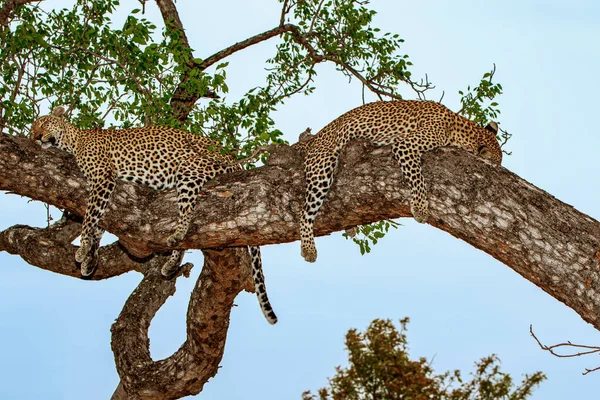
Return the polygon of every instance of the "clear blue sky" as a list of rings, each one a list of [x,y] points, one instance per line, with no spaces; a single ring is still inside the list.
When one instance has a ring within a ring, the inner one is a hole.
[[[266,324],[253,295],[244,293],[237,299],[221,370],[198,397],[211,400],[244,399],[298,399],[303,390],[321,388],[337,366],[346,364],[343,336],[349,328],[364,329],[374,318],[411,318],[408,335],[412,355],[428,357],[439,372],[455,368],[470,372],[474,361],[493,352],[500,356],[503,370],[519,380],[522,374],[542,370],[549,376],[533,399],[597,399],[599,372],[582,378],[583,368],[600,366],[600,358],[557,359],[540,350],[527,331],[530,323],[547,344],[568,340],[600,346],[600,334],[572,311],[498,261],[439,230],[404,219],[401,228],[387,236],[368,256],[361,256],[357,247],[337,234],[317,239],[320,260],[314,265],[302,261],[299,243],[263,247],[263,260],[270,297],[281,321],[275,327]],[[444,103],[456,111],[459,90],[475,82],[496,63],[498,80],[503,86],[501,125],[515,135],[507,147],[514,155],[505,158],[505,167],[592,217],[600,217],[598,106],[600,59],[600,2],[574,1],[410,1],[374,0],[371,5],[378,13],[375,22],[383,30],[397,32],[406,40],[405,51],[411,55],[417,74],[426,72],[439,89],[431,98],[436,99],[445,91]],[[110,326],[141,277],[133,273],[104,282],[85,282],[39,270],[14,256],[0,253],[3,277],[0,281],[0,399],[109,399],[118,381],[110,345]],[[185,28],[198,57],[205,57],[237,41],[277,25],[280,5],[274,0],[177,1]],[[309,125],[315,132],[335,117],[361,103],[360,89],[329,67],[321,67],[315,95],[289,100],[276,114],[277,124],[291,142]],[[185,338],[185,314],[190,291],[203,263],[200,251],[191,251],[185,258],[197,264],[191,279],[178,281],[178,291],[160,311],[151,328],[151,350],[155,360],[172,354]],[[272,55],[274,43],[269,41],[231,57],[228,72],[231,98],[260,83],[265,59]],[[45,214],[42,205],[17,196],[0,193],[0,230],[18,223],[43,226]],[[159,20],[154,2],[148,2],[148,17]],[[49,0],[45,7],[69,5],[73,2]],[[139,3],[129,0],[123,10],[135,8]]]

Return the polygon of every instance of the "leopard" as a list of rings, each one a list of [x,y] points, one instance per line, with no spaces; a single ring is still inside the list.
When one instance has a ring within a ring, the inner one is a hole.
[[[290,147],[304,155],[304,170],[306,179],[304,204],[300,224],[301,256],[308,262],[316,262],[317,256],[313,228],[314,222],[326,198],[333,181],[341,151],[348,142],[354,139],[362,139],[376,146],[391,146],[393,155],[410,187],[410,210],[415,220],[420,223],[427,222],[429,215],[429,206],[425,184],[421,169],[421,157],[423,153],[445,146],[451,146],[461,148],[495,165],[500,165],[502,161],[502,151],[497,138],[498,132],[498,124],[492,121],[484,127],[452,111],[439,102],[422,100],[393,100],[368,103],[348,111],[327,125],[316,134],[302,139]]]
[[[53,147],[72,153],[88,184],[88,202],[83,220],[79,246],[75,254],[75,261],[80,264],[81,278],[90,278],[98,267],[98,249],[104,230],[98,226],[118,180],[146,185],[157,190],[176,189],[179,215],[176,229],[167,239],[168,246],[173,247],[183,239],[189,228],[192,212],[206,182],[220,174],[239,171],[242,167],[235,157],[226,153],[220,142],[182,130],[164,126],[150,126],[121,129],[79,129],[66,120],[64,107],[58,106],[48,115],[42,116],[35,120],[30,131],[30,137],[44,148]],[[259,247],[249,246],[254,288],[262,311],[268,322],[275,325],[277,319],[267,295]],[[173,276],[182,262],[184,250],[175,249],[161,268],[161,274],[167,278]]]

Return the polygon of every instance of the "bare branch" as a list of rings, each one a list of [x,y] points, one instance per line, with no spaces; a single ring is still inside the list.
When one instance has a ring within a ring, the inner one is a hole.
[[[283,33],[291,31],[296,26],[289,24],[285,24],[256,35],[242,41],[236,43],[210,56],[202,61],[198,68],[204,70],[225,58],[236,52],[274,37],[278,36]]]
[[[542,350],[548,351],[551,354],[557,357],[562,358],[566,358],[577,357],[596,353],[600,353],[600,346],[592,346],[576,344],[571,343],[570,341],[549,346],[543,345],[534,333],[532,329],[532,325],[530,325],[530,334],[536,341]],[[565,349],[563,348],[576,349],[572,353],[566,354],[557,353],[555,350],[558,349]],[[595,371],[600,370],[600,366],[595,368],[591,369],[586,368],[582,375],[585,375],[591,372]],[[575,351],[578,349],[583,349],[586,351]]]

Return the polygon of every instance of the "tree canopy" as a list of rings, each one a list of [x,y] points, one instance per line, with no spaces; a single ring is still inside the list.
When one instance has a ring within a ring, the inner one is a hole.
[[[508,374],[501,372],[498,357],[494,355],[486,357],[475,363],[475,369],[469,380],[465,380],[459,370],[437,374],[432,367],[433,363],[424,358],[413,360],[408,353],[407,326],[410,319],[406,318],[400,321],[399,331],[390,320],[373,320],[364,333],[351,328],[347,333],[345,343],[348,354],[348,366],[344,368],[338,366],[334,377],[329,379],[329,387],[320,389],[317,396],[308,391],[303,393],[303,400],[317,400],[420,399],[473,400],[477,399],[498,400],[524,400],[530,398],[533,391],[545,378],[544,373],[538,372],[525,376],[522,382],[515,387],[512,377]]]

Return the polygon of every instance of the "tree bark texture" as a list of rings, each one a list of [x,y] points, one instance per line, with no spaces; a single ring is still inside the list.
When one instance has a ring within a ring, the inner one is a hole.
[[[467,242],[502,262],[574,310],[586,321],[600,329],[599,261],[600,223],[501,167],[494,167],[458,149],[443,149],[423,155],[423,170],[428,189],[431,213],[429,224]],[[266,167],[222,176],[208,184],[195,213],[194,222],[180,247],[190,249],[272,244],[294,241],[299,238],[298,225],[304,198],[304,179],[301,156],[285,145],[273,146]],[[389,149],[373,147],[361,142],[353,142],[343,152],[334,185],[315,224],[315,233],[320,236],[358,225],[391,218],[410,217],[408,188]],[[87,196],[86,185],[71,155],[54,149],[44,150],[26,138],[0,135],[0,188],[55,205],[77,215],[84,214]],[[166,239],[177,223],[177,210],[174,191],[159,192],[139,185],[119,183],[101,225],[119,238],[122,245],[133,255],[143,257],[166,249]],[[11,250],[38,265],[31,254],[39,250],[36,246],[28,246],[26,240]],[[0,236],[0,249],[7,249],[6,240],[19,228],[11,228]]]
[[[125,398],[124,393],[137,395],[131,397],[138,399],[174,399],[199,393],[207,381],[216,374],[223,355],[229,323],[229,318],[235,297],[250,283],[250,261],[247,249],[204,250],[205,263],[190,299],[187,318],[187,340],[173,355],[163,360],[153,361],[150,356],[148,332],[152,319],[165,302],[175,291],[175,280],[166,280],[160,273],[161,263],[157,262],[154,268],[146,274],[142,281],[127,301],[122,311],[112,327],[112,347],[121,382],[113,396],[114,399]]]

